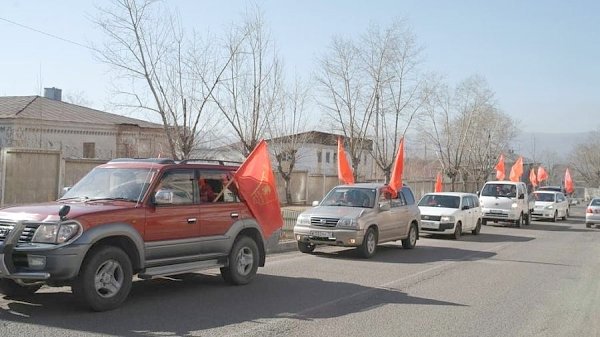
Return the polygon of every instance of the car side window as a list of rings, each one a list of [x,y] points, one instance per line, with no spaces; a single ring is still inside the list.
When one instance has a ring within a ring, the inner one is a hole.
[[[471,198],[467,196],[466,196],[464,197],[463,198],[463,203],[462,207],[464,208],[466,205],[468,210],[469,209],[473,208],[473,204]]]
[[[392,198],[391,201],[391,206],[392,208],[396,207],[400,207],[406,205],[406,201],[404,198],[403,193],[397,193],[397,194],[396,198]]]
[[[154,198],[156,205],[163,205],[167,204],[176,205],[193,204],[198,202],[198,188],[197,181],[192,170],[174,170],[165,173],[161,178],[155,190]]]
[[[473,203],[473,207],[480,207],[479,200],[478,198],[472,196],[469,198],[471,198]]]
[[[411,205],[415,204],[415,199],[413,194],[409,187],[403,187],[401,191],[401,193],[405,201],[406,206],[407,205]]]
[[[239,202],[240,199],[235,188],[235,185],[230,183],[232,178],[226,172],[214,170],[199,170],[198,175],[198,186],[201,203],[224,202]]]

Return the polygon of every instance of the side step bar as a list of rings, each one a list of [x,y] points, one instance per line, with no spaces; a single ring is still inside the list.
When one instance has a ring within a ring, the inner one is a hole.
[[[210,260],[191,262],[170,265],[153,267],[147,268],[141,271],[138,275],[139,278],[144,279],[149,279],[154,277],[171,275],[215,268],[225,267],[227,264],[216,259],[212,259],[214,260]]]

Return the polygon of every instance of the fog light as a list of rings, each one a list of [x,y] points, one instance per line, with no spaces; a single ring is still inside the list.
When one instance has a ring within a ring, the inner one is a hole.
[[[46,257],[44,256],[28,255],[27,260],[28,258],[28,264],[30,268],[44,268],[46,265]]]
[[[355,244],[356,242],[356,240],[354,239],[349,239],[349,243],[351,244]]]

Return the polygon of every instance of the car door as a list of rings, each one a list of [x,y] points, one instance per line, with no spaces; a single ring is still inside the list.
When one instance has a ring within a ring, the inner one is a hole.
[[[153,196],[151,204],[146,214],[146,223],[144,236],[148,260],[169,258],[197,254],[199,250],[197,242],[199,234],[198,186],[194,171],[190,169],[173,169],[163,174],[151,192]]]
[[[558,211],[559,209],[559,217],[563,217],[567,215],[568,203],[567,199],[564,195],[563,193],[557,193],[556,197],[557,207]]]
[[[463,224],[462,226],[463,230],[469,230],[474,228],[473,215],[473,207],[472,200],[467,196],[461,196],[461,204],[459,212],[461,213],[461,216],[463,220]]]

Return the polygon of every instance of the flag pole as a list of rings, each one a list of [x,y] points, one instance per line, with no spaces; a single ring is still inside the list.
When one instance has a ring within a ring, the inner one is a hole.
[[[232,179],[228,181],[228,182],[222,189],[219,193],[212,201],[213,203],[217,201],[224,193],[227,188],[234,182],[234,179]]]

